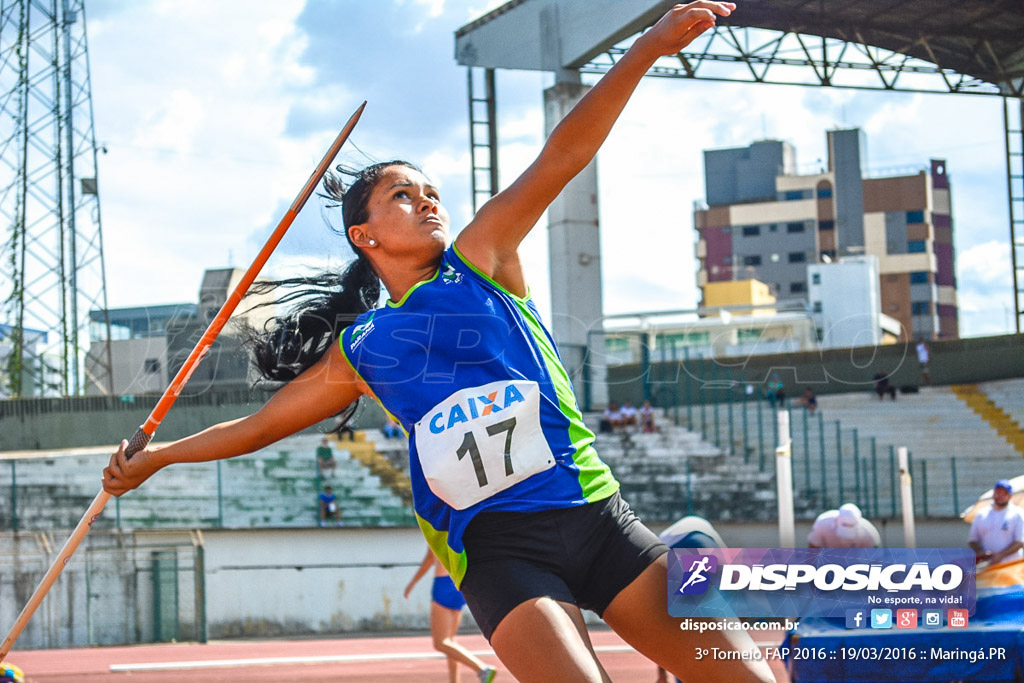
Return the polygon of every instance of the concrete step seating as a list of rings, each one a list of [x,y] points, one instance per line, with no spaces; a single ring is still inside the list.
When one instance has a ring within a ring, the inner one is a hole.
[[[1014,379],[980,383],[977,386],[993,403],[1004,411],[1011,419],[1015,421],[1018,427],[1024,427],[1024,379]]]
[[[319,492],[314,452],[322,437],[316,433],[293,436],[258,452],[220,462],[221,503],[218,507],[218,463],[180,464],[157,473],[142,487],[110,502],[95,526],[102,528],[162,528],[193,527],[310,526],[317,525]],[[34,452],[14,461],[16,508],[19,530],[69,529],[75,525],[100,489],[100,476],[111,452],[106,448],[87,448],[48,453]],[[335,474],[322,480],[332,486],[339,501],[340,516],[345,526],[387,526],[415,524],[410,507],[335,441],[330,441],[338,464]],[[11,497],[12,470],[9,459],[0,462],[0,496],[7,502]],[[0,530],[13,528],[11,505],[0,505]]]
[[[926,387],[916,394],[900,394],[896,401],[879,401],[874,394],[862,393],[820,396],[818,414],[811,415],[792,401],[790,405],[794,485],[823,509],[848,501],[856,502],[872,516],[889,516],[899,511],[898,470],[891,455],[898,446],[906,446],[911,454],[915,491],[915,510],[919,515],[952,516],[999,478],[1024,473],[1014,449],[947,387]],[[759,443],[763,443],[765,469],[774,469],[775,419],[766,401],[734,402],[731,451],[743,454],[744,446],[742,423],[745,410],[747,418],[747,452],[749,461],[760,462],[762,455]],[[705,406],[704,427],[708,440],[729,449],[728,405],[718,403],[719,419],[717,436],[714,424],[714,405]],[[693,407],[694,430],[700,432],[700,412]],[[758,439],[758,410],[761,414],[763,442]],[[1024,388],[1024,381],[1016,380],[1019,386]]]
[[[622,487],[622,494],[641,517],[652,522],[670,522],[688,514],[697,514],[713,520],[770,520],[776,515],[774,473],[767,471],[759,471],[756,464],[744,463],[741,458],[702,440],[700,435],[683,427],[672,424],[671,420],[659,415],[657,433],[641,433],[631,428],[608,434],[599,434],[595,445],[601,458],[609,465]],[[597,413],[585,416],[586,424],[596,431],[600,417]],[[795,503],[800,515],[809,515],[807,501],[799,497]]]

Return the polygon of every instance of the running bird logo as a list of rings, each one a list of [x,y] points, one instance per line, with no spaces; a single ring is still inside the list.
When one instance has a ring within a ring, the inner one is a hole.
[[[442,280],[446,285],[451,284],[458,284],[462,282],[463,274],[455,271],[454,266],[449,264],[446,269],[442,274]]]
[[[706,592],[710,584],[708,575],[716,572],[718,568],[718,558],[713,555],[690,555],[679,557],[679,565],[688,568],[677,593],[683,595],[700,595]]]

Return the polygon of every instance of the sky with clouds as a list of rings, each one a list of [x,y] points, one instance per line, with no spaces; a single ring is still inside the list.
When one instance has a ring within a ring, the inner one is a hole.
[[[87,25],[97,141],[106,147],[99,171],[110,306],[115,307],[195,301],[203,269],[248,265],[350,113],[365,99],[370,103],[340,161],[355,166],[395,157],[416,161],[439,186],[456,228],[467,223],[471,211],[466,73],[454,60],[454,30],[502,3],[498,0],[217,0],[87,0]],[[997,98],[897,93],[657,79],[644,79],[599,156],[605,313],[693,307],[697,301],[691,208],[704,195],[702,149],[739,146],[767,137],[792,142],[802,171],[825,159],[825,133],[829,128],[859,126],[866,132],[869,172],[924,167],[930,158],[946,158],[952,183],[962,335],[1002,334],[1013,322],[1001,100]],[[554,82],[548,73],[498,71],[500,177],[506,185],[533,159],[543,141],[542,90]],[[283,275],[310,268],[339,267],[352,256],[343,239],[325,227],[324,211],[311,200],[266,268],[270,274]],[[546,233],[543,220],[522,246],[528,277],[542,312],[549,309]]]

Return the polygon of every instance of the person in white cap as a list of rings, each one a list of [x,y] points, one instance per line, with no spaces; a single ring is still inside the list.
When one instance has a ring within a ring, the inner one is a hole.
[[[993,489],[992,505],[975,516],[969,534],[969,547],[975,551],[978,562],[988,561],[991,565],[1024,558],[1024,517],[1020,508],[1011,502],[1012,486],[1009,480],[1003,479],[996,483]]]
[[[808,545],[813,548],[869,548],[881,546],[880,536],[874,525],[863,517],[859,507],[851,503],[843,504],[838,510],[831,510],[824,512],[817,517],[808,536]]]

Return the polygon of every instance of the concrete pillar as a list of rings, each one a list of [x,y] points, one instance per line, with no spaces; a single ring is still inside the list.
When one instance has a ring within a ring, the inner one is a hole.
[[[602,293],[598,199],[597,166],[595,159],[567,185],[548,209],[548,230],[550,255],[551,307],[552,332],[582,408],[592,408],[607,404],[607,390],[602,329],[603,302]],[[545,131],[548,136],[554,128],[588,90],[590,86],[569,82],[559,82],[544,92],[545,108]],[[588,346],[590,350],[586,371],[582,364]]]

